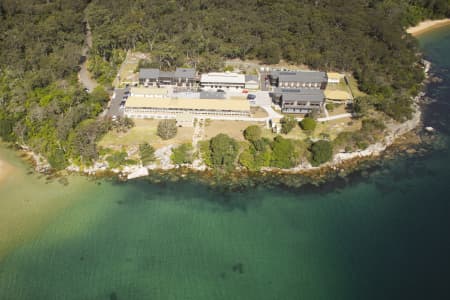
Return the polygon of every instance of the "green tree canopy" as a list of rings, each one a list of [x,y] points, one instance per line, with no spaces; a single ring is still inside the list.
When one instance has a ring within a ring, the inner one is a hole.
[[[239,150],[239,146],[237,142],[232,138],[225,134],[218,134],[217,136],[213,137],[210,141],[211,157],[211,161],[213,166],[219,168],[229,168],[233,166],[237,156]]]
[[[163,119],[165,120],[161,120],[158,124],[157,131],[158,136],[160,136],[163,140],[167,140],[172,138],[176,136],[177,132],[176,120],[170,119]]]
[[[305,117],[300,123],[301,128],[306,131],[310,131],[311,132],[315,130],[317,124],[315,120],[314,119],[309,117]]]
[[[296,119],[292,116],[285,116],[280,120],[281,126],[282,124],[281,132],[284,134],[288,134],[298,123]]]
[[[256,125],[251,125],[244,130],[244,135],[245,139],[251,142],[253,142],[260,139],[261,138],[261,134],[262,132],[260,126]]]
[[[171,159],[173,163],[178,165],[185,164],[191,164],[193,161],[193,150],[194,150],[191,143],[184,143],[179,146],[172,149]]]
[[[311,158],[311,162],[313,166],[317,166],[322,164],[331,160],[333,153],[333,147],[332,143],[326,140],[321,140],[314,143],[313,144],[311,148],[312,157]]]
[[[145,166],[151,164],[155,159],[155,154],[154,156],[155,150],[152,146],[147,143],[142,143],[144,144],[140,144],[139,147],[140,157],[143,165]]]

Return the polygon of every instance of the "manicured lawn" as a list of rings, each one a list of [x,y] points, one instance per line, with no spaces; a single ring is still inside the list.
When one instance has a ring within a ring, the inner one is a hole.
[[[164,141],[156,134],[159,120],[145,119],[146,120],[138,119],[134,119],[136,126],[131,129],[126,133],[119,133],[112,131],[106,134],[100,142],[99,146],[111,148],[115,148],[123,146],[131,146],[140,144],[146,142],[157,148],[158,148],[173,144],[179,144],[187,142],[192,142],[193,128],[185,127],[179,127],[176,137],[172,139]]]
[[[311,133],[306,132],[302,130],[300,126],[296,126],[288,135],[280,134],[286,138],[303,140],[309,137],[310,138],[317,139],[322,138],[322,133],[327,134],[330,139],[334,139],[340,132],[345,131],[355,131],[360,129],[361,125],[361,120],[354,120],[350,118],[345,118],[326,122],[318,122],[315,130]],[[276,136],[272,131],[268,129],[263,129],[263,137],[267,138],[272,139]]]
[[[207,121],[205,129],[205,139],[209,139],[215,136],[220,133],[224,133],[237,140],[241,141],[245,140],[243,135],[243,131],[250,125],[259,125],[263,128],[265,124],[255,122],[233,121],[219,121],[213,120],[215,121]]]

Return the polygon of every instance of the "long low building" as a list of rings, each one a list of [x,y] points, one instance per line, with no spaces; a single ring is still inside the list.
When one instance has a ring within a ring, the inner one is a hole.
[[[213,73],[201,74],[200,87],[207,89],[235,89],[237,90],[245,88],[246,80],[244,74],[240,74],[228,72],[215,72]]]
[[[281,88],[306,88],[325,89],[327,85],[328,81],[327,75],[325,72],[313,71],[273,71],[269,73],[269,78],[272,85]]]
[[[302,114],[309,113],[314,110],[322,111],[325,103],[325,96],[323,90],[319,89],[286,89],[276,89],[273,94],[273,98],[274,102],[280,106],[283,113],[287,113]]]
[[[168,86],[193,87],[196,82],[196,70],[191,68],[178,68],[173,72],[162,71],[158,69],[152,68],[141,68],[139,74],[139,81],[141,85],[148,86]]]
[[[197,116],[212,116],[216,115],[225,116],[250,116],[250,106],[248,100],[236,100],[232,99],[228,100],[218,99],[172,99],[168,98],[162,99],[150,99],[142,97],[129,97],[125,105],[125,115],[131,118],[146,118],[154,116],[156,114],[167,114],[174,115],[190,113]]]
[[[130,91],[131,96],[139,97],[154,98],[167,98],[168,96],[168,90],[165,88],[146,88],[132,87]]]

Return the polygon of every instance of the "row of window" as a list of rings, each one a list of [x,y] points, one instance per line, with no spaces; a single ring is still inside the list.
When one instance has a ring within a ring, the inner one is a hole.
[[[279,82],[279,87],[306,87],[319,88],[321,87],[321,83],[309,83],[291,82]]]
[[[130,117],[134,116],[141,113],[145,114],[146,113],[163,113],[178,114],[182,114],[188,112],[192,112],[196,114],[205,115],[214,115],[221,116],[225,115],[230,116],[249,116],[249,112],[240,111],[224,110],[212,110],[190,109],[186,109],[152,108],[126,108],[125,113]]]

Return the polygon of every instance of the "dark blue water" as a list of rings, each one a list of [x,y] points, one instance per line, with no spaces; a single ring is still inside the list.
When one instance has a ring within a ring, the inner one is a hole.
[[[72,204],[51,219],[24,242],[17,245],[0,263],[0,299],[59,299],[246,299],[356,299],[450,299],[450,153],[449,149],[450,83],[450,29],[446,28],[422,37],[421,44],[428,59],[433,62],[433,72],[443,80],[429,86],[429,95],[437,101],[425,107],[424,123],[437,129],[428,152],[422,156],[402,157],[386,162],[364,176],[352,176],[346,184],[333,182],[313,190],[258,187],[237,192],[218,190],[193,182],[153,184],[144,180],[120,184],[105,182],[97,186],[93,183],[71,184],[65,189],[79,187],[79,196],[70,195]],[[7,194],[20,199],[21,192]],[[21,182],[24,191],[29,184]],[[59,187],[63,196],[65,187]]]

